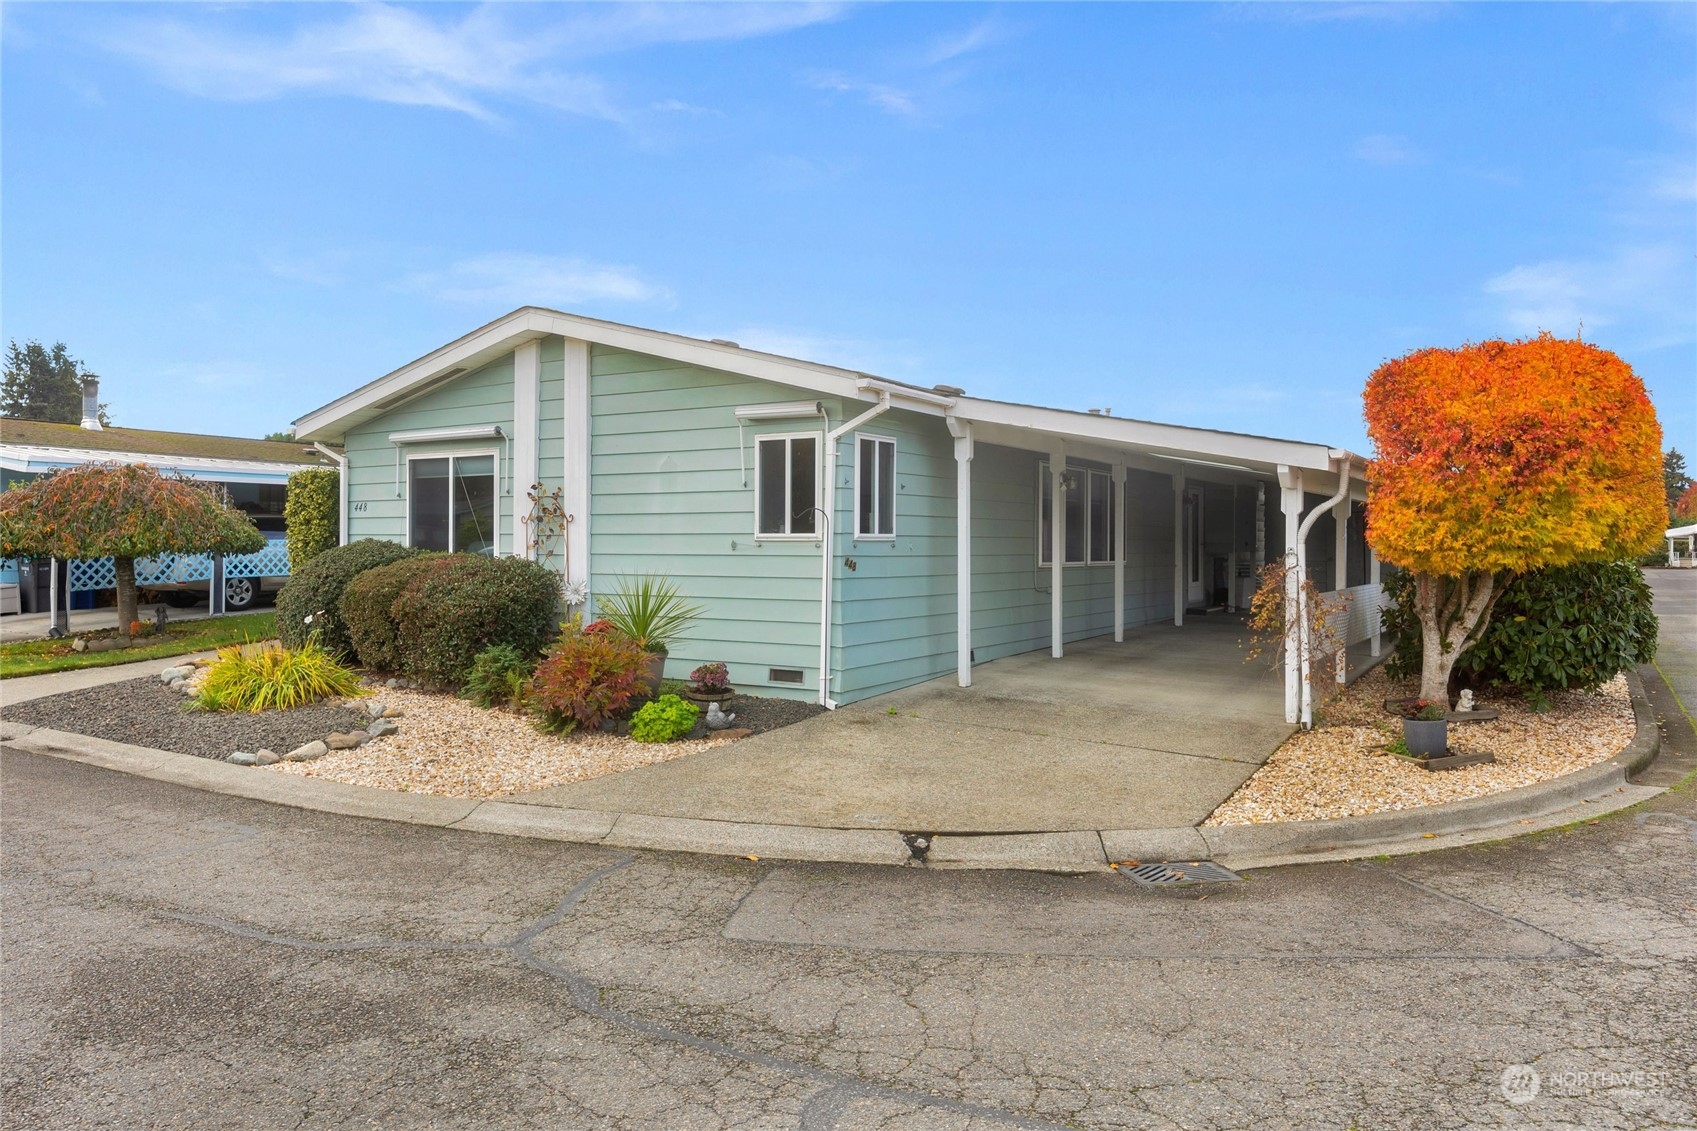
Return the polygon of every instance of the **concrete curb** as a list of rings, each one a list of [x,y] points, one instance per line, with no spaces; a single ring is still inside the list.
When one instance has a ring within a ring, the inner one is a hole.
[[[1074,874],[1107,870],[1110,862],[1209,859],[1237,868],[1420,851],[1526,832],[1610,812],[1663,792],[1660,788],[1629,785],[1627,779],[1652,763],[1660,749],[1660,731],[1639,676],[1628,672],[1637,729],[1634,741],[1610,760],[1554,780],[1502,793],[1425,808],[1332,820],[1214,828],[1191,827],[934,836],[925,863],[937,868],[1030,870]],[[0,740],[22,751],[76,761],[173,784],[304,809],[473,832],[642,849],[827,862],[912,865],[913,857],[899,831],[752,824],[558,808],[505,800],[461,800],[363,787],[283,774],[0,720]]]

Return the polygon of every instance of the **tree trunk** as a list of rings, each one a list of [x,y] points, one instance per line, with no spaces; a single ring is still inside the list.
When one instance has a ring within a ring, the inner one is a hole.
[[[114,557],[114,565],[117,595],[118,617],[120,632],[128,634],[131,626],[138,618],[137,591],[135,573],[135,559],[128,557]]]
[[[1507,578],[1484,572],[1456,577],[1415,574],[1416,608],[1422,628],[1422,660],[1420,698],[1448,706],[1450,676],[1460,655],[1479,639],[1488,625],[1491,611],[1506,586]]]

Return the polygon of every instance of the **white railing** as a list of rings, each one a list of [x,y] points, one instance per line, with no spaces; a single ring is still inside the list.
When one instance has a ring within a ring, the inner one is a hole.
[[[1340,636],[1346,647],[1365,642],[1381,631],[1384,600],[1383,586],[1379,584],[1368,584],[1346,588],[1341,591],[1325,594],[1327,598],[1342,596],[1347,599],[1347,607],[1334,615],[1330,625]],[[1341,625],[1336,621],[1339,617],[1343,618]]]

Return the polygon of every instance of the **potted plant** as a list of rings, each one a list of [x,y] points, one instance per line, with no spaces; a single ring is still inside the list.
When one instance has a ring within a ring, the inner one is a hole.
[[[1447,705],[1424,699],[1407,701],[1403,710],[1403,730],[1405,744],[1410,755],[1416,757],[1442,757],[1448,753],[1447,726]]]
[[[601,618],[653,656],[649,668],[650,689],[658,690],[670,644],[680,636],[685,628],[699,617],[703,610],[685,599],[677,585],[662,575],[646,574],[633,578],[618,578],[613,593],[597,601]]]
[[[726,663],[715,661],[700,665],[689,674],[693,686],[684,692],[685,697],[697,703],[726,702],[735,694],[728,681],[728,668]]]

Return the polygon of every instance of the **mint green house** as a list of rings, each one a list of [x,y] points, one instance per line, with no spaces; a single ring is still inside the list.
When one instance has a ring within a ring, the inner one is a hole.
[[[528,306],[490,323],[298,419],[296,438],[343,447],[343,540],[379,537],[437,549],[535,557],[557,568],[588,614],[621,575],[664,572],[707,612],[671,654],[667,674],[680,677],[702,661],[725,660],[739,689],[815,699],[831,707],[951,673],[968,686],[973,665],[1042,648],[1059,657],[1068,643],[1163,620],[1182,625],[1187,611],[1246,605],[1257,567],[1286,554],[1324,589],[1358,589],[1349,636],[1362,641],[1377,631],[1377,568],[1362,539],[1363,462],[1348,452],[1317,445],[974,398],[953,387],[924,388],[836,367]],[[538,538],[529,490],[560,491],[569,520],[561,537]],[[1297,672],[1287,672],[1287,712],[1295,721]]]

